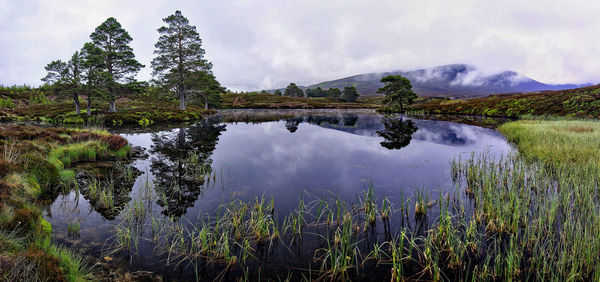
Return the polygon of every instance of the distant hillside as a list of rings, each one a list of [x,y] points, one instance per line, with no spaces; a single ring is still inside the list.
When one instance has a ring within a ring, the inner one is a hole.
[[[483,74],[474,67],[462,64],[454,64],[413,71],[401,71],[378,73],[362,74],[312,85],[307,88],[321,87],[325,89],[334,87],[341,88],[350,85],[354,85],[361,95],[369,96],[378,95],[375,90],[383,85],[379,82],[382,77],[392,74],[405,76],[411,81],[414,91],[421,96],[443,96],[468,97],[485,96],[490,94],[539,91],[546,90],[560,90],[574,88],[589,85],[576,85],[572,84],[560,85],[552,85],[542,83],[512,71],[506,71],[490,75]]]
[[[543,91],[528,93],[493,95],[485,97],[478,97],[462,99],[435,98],[410,106],[411,110],[420,111],[430,114],[454,114],[484,116],[507,117],[519,117],[525,115],[548,116],[565,116],[581,118],[600,118],[600,85],[585,87],[565,90],[551,91]]]

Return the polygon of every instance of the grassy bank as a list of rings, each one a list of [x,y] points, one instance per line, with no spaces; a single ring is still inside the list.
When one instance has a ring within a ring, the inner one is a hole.
[[[508,140],[516,144],[521,154],[532,160],[540,160],[546,163],[565,165],[595,165],[600,164],[600,128],[600,122],[596,121],[541,120],[520,120],[518,121],[506,123],[499,127],[499,130],[506,136]]]
[[[435,99],[425,100],[410,107],[410,110],[416,110],[425,112],[431,114],[449,114],[478,115],[502,117],[520,117],[529,115],[540,116],[560,116],[582,118],[596,118],[600,117],[600,85],[588,87],[557,91],[548,91],[529,93],[493,95],[479,98],[461,99]]]
[[[71,189],[76,186],[75,172],[71,169],[74,164],[85,162],[125,158],[130,150],[127,140],[117,135],[113,135],[101,130],[76,130],[60,128],[12,125],[0,125],[0,266],[0,276],[2,280],[13,281],[80,281],[93,279],[91,270],[80,255],[66,249],[52,245],[50,241],[52,226],[42,218],[42,213],[39,202],[41,198]]]
[[[356,102],[347,102],[334,98],[314,98],[292,97],[281,96],[269,94],[227,94],[223,96],[223,108],[227,108],[242,109],[246,108],[261,109],[306,109],[329,108],[345,109],[356,108],[377,108],[381,106],[381,98],[375,97],[359,97]]]

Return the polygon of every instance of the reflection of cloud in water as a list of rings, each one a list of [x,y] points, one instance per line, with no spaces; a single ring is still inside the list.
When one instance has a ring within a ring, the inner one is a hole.
[[[305,189],[314,192],[325,189],[352,200],[366,186],[360,179],[371,178],[376,185],[382,185],[393,198],[403,189],[412,190],[417,187],[431,187],[438,190],[449,186],[447,174],[449,160],[466,151],[483,151],[487,146],[492,146],[492,151],[504,153],[508,151],[508,146],[502,137],[494,131],[446,122],[423,123],[423,131],[418,120],[414,120],[419,128],[415,136],[421,131],[420,138],[414,138],[408,146],[399,150],[387,150],[380,145],[382,138],[366,135],[348,134],[343,132],[306,123],[301,123],[293,135],[287,131],[284,121],[258,124],[242,124],[228,125],[228,131],[222,135],[214,154],[213,159],[216,167],[223,166],[230,169],[236,191],[245,191],[249,195],[259,195],[265,192],[282,200],[281,205],[295,205]],[[457,140],[466,140],[456,147]],[[375,132],[380,126],[367,131]]]
[[[463,146],[475,144],[482,134],[496,134],[494,130],[450,122],[422,120],[407,118],[404,120],[411,120],[415,122],[415,126],[419,129],[412,136],[413,140],[419,140],[434,143],[455,146]],[[324,124],[318,125],[322,127],[359,135],[377,137],[377,131],[385,130],[381,120],[381,116],[360,116],[353,127],[346,127],[342,125],[336,125]]]

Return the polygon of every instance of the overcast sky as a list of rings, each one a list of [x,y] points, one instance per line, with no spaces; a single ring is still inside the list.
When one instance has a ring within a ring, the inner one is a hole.
[[[44,73],[44,65],[55,59],[67,59],[87,41],[91,32],[108,17],[115,17],[133,37],[132,46],[138,60],[147,66],[137,76],[143,81],[150,78],[150,64],[162,19],[178,9],[198,28],[208,59],[214,63],[214,72],[220,82],[232,90],[248,90],[283,87],[290,82],[306,85],[361,73],[397,70],[408,70],[454,63],[469,63],[487,72],[513,70],[545,83],[600,83],[600,2],[596,0],[585,1],[567,0],[471,1],[449,0],[431,1],[356,1],[352,0],[268,1],[165,1],[0,0],[0,83],[5,85],[24,84],[38,85]]]

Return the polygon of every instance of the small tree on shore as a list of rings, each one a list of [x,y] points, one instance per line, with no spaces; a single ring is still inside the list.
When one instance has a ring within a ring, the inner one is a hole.
[[[187,85],[186,88],[190,89],[190,93],[192,97],[198,99],[202,105],[203,103],[206,110],[211,106],[219,106],[221,102],[221,98],[220,94],[226,93],[226,90],[216,79],[212,73],[201,71],[197,71],[189,74],[189,81],[191,85]]]
[[[163,26],[158,29],[160,36],[158,41],[155,45],[156,49],[154,52],[157,56],[152,61],[153,74],[160,86],[176,93],[179,98],[180,103],[179,107],[182,111],[186,109],[187,97],[189,93],[205,93],[200,96],[210,93],[205,90],[210,88],[218,83],[212,74],[212,64],[204,58],[205,51],[202,47],[202,41],[197,31],[195,26],[190,25],[189,20],[182,15],[181,11],[178,10],[173,14],[162,20],[168,25]],[[197,81],[196,78],[201,78],[201,81]],[[209,106],[206,101],[205,106]],[[206,82],[206,85],[200,82]],[[205,97],[205,101],[209,100]]]
[[[359,95],[356,88],[353,86],[348,86],[344,88],[342,95],[342,99],[348,102],[354,102],[359,96]]]
[[[304,91],[298,87],[295,83],[290,83],[286,88],[284,94],[284,96],[295,97],[304,97]]]
[[[384,103],[392,107],[399,106],[402,113],[404,110],[404,105],[411,105],[418,96],[412,90],[412,85],[408,79],[399,75],[388,75],[390,76],[383,77],[380,81],[386,84],[377,90],[377,93],[381,93],[385,95]]]
[[[79,93],[81,90],[81,85],[82,61],[81,54],[76,51],[68,62],[65,62],[61,60],[55,60],[45,66],[45,70],[49,73],[41,80],[53,86],[54,90],[60,93],[67,93],[71,95],[74,101],[76,109],[76,114],[80,115],[80,108]]]
[[[342,92],[337,88],[329,88],[327,91],[327,96],[333,98],[340,98],[342,96]]]
[[[128,33],[115,18],[110,17],[96,28],[90,36],[94,44],[104,52],[104,67],[107,73],[108,87],[106,94],[106,98],[110,104],[109,109],[110,112],[116,112],[116,107],[115,102],[119,94],[122,90],[121,83],[125,83],[132,82],[134,77],[139,71],[144,66],[136,60],[132,49],[128,44],[133,40]]]

